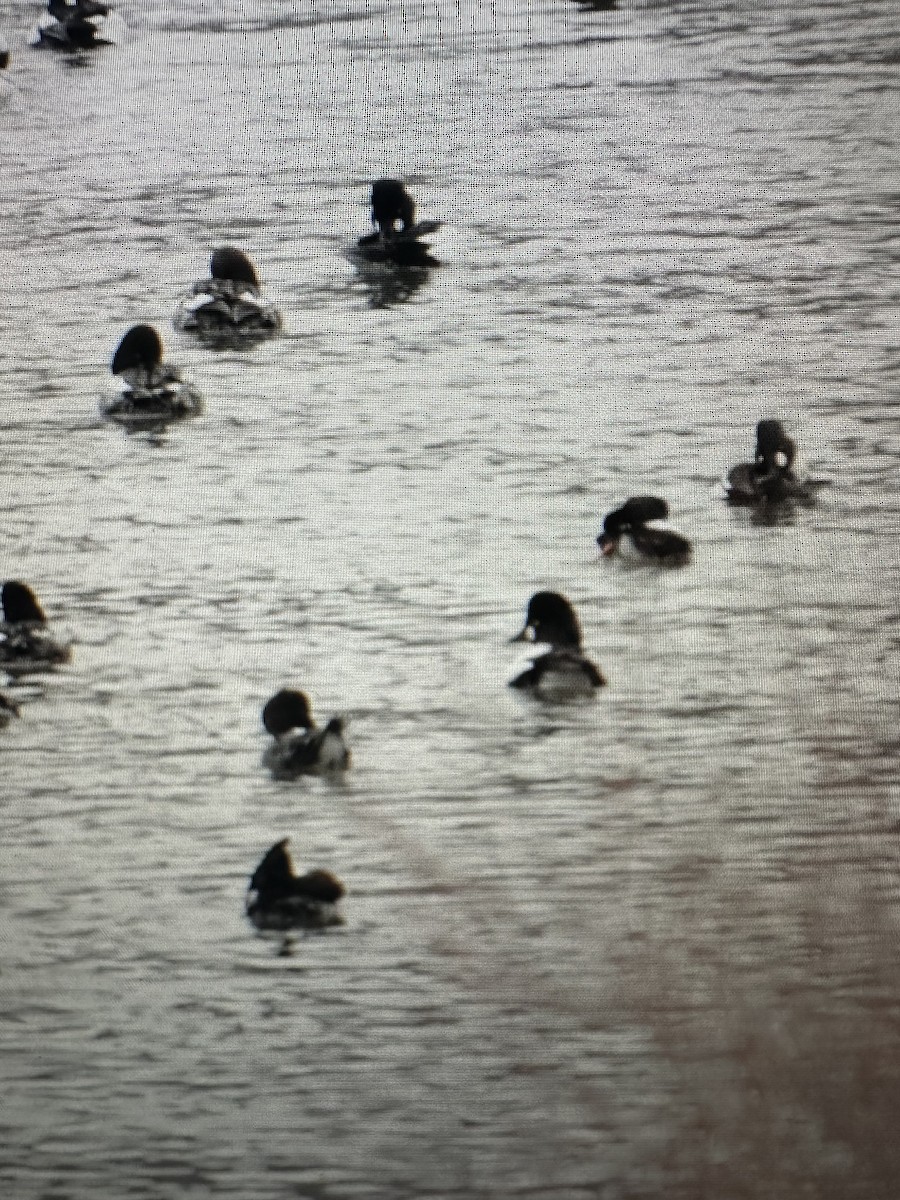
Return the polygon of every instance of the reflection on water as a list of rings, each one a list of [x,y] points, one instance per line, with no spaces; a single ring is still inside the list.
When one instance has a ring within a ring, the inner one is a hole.
[[[79,68],[22,46],[28,13],[0,7],[13,52],[5,124],[0,257],[7,288],[0,354],[4,470],[0,577],[30,580],[74,659],[49,677],[0,683],[23,713],[0,732],[1,891],[8,916],[0,1024],[6,1076],[0,1187],[18,1197],[461,1197],[888,1198],[900,1180],[893,1126],[900,1074],[896,1016],[898,537],[895,254],[897,36],[892,5],[762,4],[627,5],[599,14],[572,4],[315,4],[306,12],[279,4],[129,14],[130,38]],[[125,436],[96,415],[115,330],[136,321],[157,323],[206,401],[203,415],[153,435]],[[210,245],[248,246],[285,323],[278,339],[216,352],[170,329],[177,298]],[[507,641],[528,596],[544,588],[569,595],[609,685],[590,705],[537,706],[507,687],[520,658]],[[256,937],[242,900],[260,848],[291,835],[298,862],[332,868],[348,885],[343,929],[282,943]],[[260,705],[288,681],[347,718],[355,762],[345,781],[272,781],[261,767]],[[402,175],[424,210],[445,222],[433,245],[443,267],[395,291],[346,260],[345,247],[365,220],[365,182]],[[765,417],[781,417],[823,488],[814,503],[770,524],[725,504],[719,483]],[[691,564],[673,573],[596,559],[600,517],[630,495],[663,495],[695,549]]]

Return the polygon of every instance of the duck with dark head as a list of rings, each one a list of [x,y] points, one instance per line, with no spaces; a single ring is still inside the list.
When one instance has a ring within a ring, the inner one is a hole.
[[[429,244],[420,239],[439,229],[441,222],[433,220],[415,221],[416,203],[401,180],[386,178],[373,182],[370,198],[372,223],[376,225],[377,232],[360,237],[352,253],[353,257],[364,262],[388,264],[402,268],[424,268],[439,265],[429,252]]]
[[[5,581],[0,590],[3,618],[0,622],[0,667],[12,676],[50,670],[60,664],[68,662],[71,657],[71,646],[59,643],[49,633],[45,614],[32,588],[18,580]]]
[[[276,779],[293,779],[306,774],[338,774],[350,767],[351,753],[344,739],[344,724],[341,718],[333,717],[322,730],[318,729],[312,717],[308,698],[305,693],[294,689],[282,689],[267,702],[262,711],[262,723],[273,739],[263,755],[263,761]]]
[[[344,885],[332,872],[319,868],[298,876],[288,849],[290,839],[284,838],[275,844],[265,855],[251,876],[246,901],[246,913],[257,928],[270,930],[307,929],[322,929],[343,923],[343,918],[337,908],[338,902],[347,892]]]
[[[175,319],[175,326],[184,331],[194,333],[204,340],[229,344],[245,341],[253,341],[273,335],[281,328],[281,314],[264,296],[255,266],[243,251],[233,246],[224,246],[213,250],[210,262],[210,278],[196,282],[179,304]]]
[[[796,468],[797,447],[779,419],[764,419],[757,423],[754,462],[740,463],[729,471],[726,482],[726,497],[730,504],[762,507],[782,505],[791,502],[810,504],[814,502],[816,492],[823,483],[803,477]]]
[[[583,653],[581,628],[573,606],[563,595],[552,591],[541,591],[533,595],[528,603],[523,630],[512,638],[513,642],[528,641],[550,645],[549,651],[534,659],[531,666],[511,681],[509,686],[522,690],[540,699],[555,700],[592,696],[606,681],[597,667]]]
[[[663,498],[645,496],[631,498],[623,505],[606,516],[603,523],[603,531],[596,539],[604,558],[619,553],[626,557],[667,566],[682,566],[689,562],[692,548],[689,540],[674,531],[649,524],[668,518],[669,506]]]
[[[103,415],[127,424],[147,422],[159,423],[197,414],[201,408],[200,394],[189,384],[184,382],[178,368],[163,361],[164,350],[161,337],[152,325],[140,324],[131,327],[123,336],[112,358],[111,373],[122,380],[123,385],[120,391],[101,403]]]

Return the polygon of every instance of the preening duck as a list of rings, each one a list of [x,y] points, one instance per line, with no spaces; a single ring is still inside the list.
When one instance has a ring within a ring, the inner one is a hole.
[[[202,407],[199,392],[189,384],[184,382],[177,367],[163,362],[163,343],[155,328],[147,324],[139,324],[130,328],[122,338],[113,356],[110,371],[124,383],[122,390],[100,404],[104,415],[128,423],[167,421],[198,414]]]
[[[66,51],[81,51],[104,45],[115,45],[121,41],[125,31],[125,23],[120,15],[98,0],[49,0],[47,11],[40,19],[30,38],[30,44],[37,46],[45,46]]]
[[[550,644],[550,651],[533,660],[531,667],[512,680],[509,686],[529,691],[540,698],[555,699],[590,695],[606,682],[600,671],[581,651],[582,636],[577,616],[570,602],[561,593],[542,591],[533,595],[528,603],[524,628],[510,640]]]
[[[226,245],[213,251],[210,262],[210,277],[195,284],[180,303],[175,318],[176,327],[209,340],[255,340],[272,335],[281,328],[281,313],[262,295],[260,281],[254,265],[244,251]]]
[[[390,264],[397,267],[419,268],[439,265],[429,252],[430,246],[421,239],[439,228],[442,222],[431,220],[415,222],[415,202],[401,181],[396,179],[380,179],[373,183],[370,197],[372,222],[377,226],[377,232],[359,237],[353,256],[367,262]]]
[[[324,729],[318,730],[311,715],[308,697],[302,692],[292,689],[282,689],[267,702],[262,711],[263,726],[274,739],[263,754],[263,762],[277,779],[292,779],[304,774],[341,772],[350,766],[351,755],[343,737],[343,721],[336,717],[329,720]]]
[[[0,623],[0,668],[12,675],[31,673],[51,669],[55,666],[70,661],[72,647],[55,642],[47,630],[47,619],[32,589],[20,581],[6,581],[0,590],[0,603],[2,603],[3,619]]]
[[[692,547],[687,539],[673,531],[648,525],[650,521],[667,519],[670,509],[664,498],[646,497],[632,497],[623,505],[606,516],[603,523],[603,531],[596,539],[604,556],[614,555],[625,543],[637,558],[666,565],[677,566],[686,564],[690,558]]]
[[[822,482],[802,478],[794,468],[797,452],[796,443],[787,433],[779,419],[768,419],[758,422],[756,429],[756,445],[754,463],[740,463],[729,471],[726,482],[726,497],[730,504],[756,506],[776,505],[792,501],[811,505]]]
[[[284,930],[295,928],[323,928],[344,923],[336,904],[347,893],[343,883],[328,870],[314,869],[303,875],[297,875],[288,849],[289,839],[284,837],[267,852],[251,877],[246,902],[246,913],[259,929]]]

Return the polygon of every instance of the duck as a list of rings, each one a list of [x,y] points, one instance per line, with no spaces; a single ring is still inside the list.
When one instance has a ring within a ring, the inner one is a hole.
[[[725,484],[727,501],[734,505],[771,506],[793,501],[806,504],[814,503],[816,491],[822,482],[802,478],[794,468],[797,452],[796,442],[788,434],[780,419],[765,419],[758,422],[756,429],[756,444],[754,462],[738,464],[729,471]]]
[[[8,69],[11,61],[11,56],[9,47],[4,38],[0,35],[0,70]]]
[[[268,850],[251,876],[246,901],[246,912],[251,921],[260,929],[283,930],[294,928],[318,929],[343,924],[343,918],[337,908],[338,901],[347,893],[344,884],[328,870],[314,869],[302,875],[297,875],[289,850],[290,838],[283,838]]]
[[[527,691],[540,698],[549,699],[575,698],[592,695],[607,682],[599,669],[581,651],[582,638],[580,626],[575,610],[566,597],[554,591],[541,591],[534,594],[528,602],[524,627],[511,641],[530,641],[549,644],[551,648],[548,652],[534,659],[531,666],[510,682],[509,686]]]
[[[676,532],[648,525],[647,522],[667,519],[670,508],[665,500],[657,497],[643,496],[631,498],[604,518],[603,530],[596,540],[604,557],[612,556],[622,547],[624,538],[637,558],[665,565],[678,566],[685,565],[690,559],[692,548],[690,541]]]
[[[31,587],[19,581],[9,580],[4,583],[0,592],[3,619],[0,623],[0,666],[10,675],[24,674],[51,669],[55,666],[70,661],[72,647],[58,643],[47,632],[47,619]]]
[[[430,246],[420,239],[437,230],[442,223],[434,220],[415,221],[415,202],[401,180],[387,178],[377,180],[372,184],[370,198],[372,223],[377,226],[377,232],[359,237],[353,255],[366,262],[388,264],[402,268],[419,268],[436,266],[438,261],[429,254]]]
[[[200,395],[193,386],[183,381],[178,367],[163,362],[164,350],[162,340],[156,329],[147,323],[131,326],[123,336],[112,358],[111,373],[124,381],[121,391],[101,404],[103,415],[126,422],[161,421],[196,415],[201,409]]]
[[[30,44],[34,46],[46,46],[67,51],[80,51],[104,45],[114,45],[120,42],[125,30],[125,23],[121,16],[100,0],[49,0],[47,10],[40,19],[30,38]]]
[[[344,723],[339,717],[333,717],[322,730],[317,729],[311,714],[309,700],[305,693],[294,689],[282,689],[267,702],[262,711],[262,721],[265,729],[274,739],[264,752],[263,761],[276,779],[292,779],[304,774],[341,772],[350,766],[351,754],[344,740]]]
[[[281,314],[263,295],[257,271],[249,257],[240,249],[225,245],[214,250],[210,260],[210,278],[195,283],[179,304],[175,319],[176,327],[207,339],[243,340],[264,338],[275,334],[281,327]]]

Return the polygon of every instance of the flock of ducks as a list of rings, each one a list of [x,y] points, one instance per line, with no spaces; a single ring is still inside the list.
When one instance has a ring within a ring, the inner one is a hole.
[[[210,345],[244,345],[279,333],[282,315],[264,295],[256,267],[241,249],[225,245],[212,251],[209,276],[193,285],[177,305],[174,326]],[[155,327],[141,322],[126,331],[112,357],[111,368],[120,389],[100,405],[105,416],[128,425],[163,424],[202,412],[201,396],[164,357],[163,341]],[[591,696],[607,682],[599,668],[583,652],[581,626],[572,604],[561,592],[538,591],[528,601],[523,629],[511,639],[547,647],[508,686],[547,701]],[[321,868],[299,876],[292,862],[286,838],[269,849],[251,876],[245,905],[248,917],[260,930],[321,929],[343,921],[337,906],[346,891],[342,882]],[[274,778],[287,781],[309,773],[338,773],[349,769],[351,758],[340,717],[332,717],[322,729],[315,724],[307,695],[295,689],[282,689],[262,709],[262,724],[271,738],[262,759]],[[415,202],[400,180],[380,179],[371,185],[371,217],[376,230],[359,238],[350,254],[357,262],[399,274],[426,272],[437,263],[424,239],[441,225],[437,220],[416,221]],[[797,446],[778,419],[766,419],[757,424],[754,458],[730,469],[725,486],[727,501],[769,512],[791,505],[812,503],[821,481],[810,481],[797,471]],[[71,660],[71,646],[54,640],[48,629],[46,616],[31,586],[11,579],[3,584],[0,629],[0,667],[11,679],[31,672],[51,670]],[[656,523],[668,518],[668,503],[656,496],[635,496],[605,516],[597,542],[604,558],[618,554],[661,566],[682,567],[690,561],[692,549],[689,539]],[[51,0],[33,41],[78,50],[108,41],[110,10],[97,0]],[[15,700],[0,693],[0,729],[20,714]],[[581,0],[593,8],[614,8],[603,0]],[[8,53],[0,44],[0,68],[8,63]]]
[[[607,683],[600,669],[583,652],[581,627],[574,607],[562,593],[539,590],[528,601],[523,628],[510,640],[548,647],[508,685],[549,703],[591,696]],[[269,849],[251,877],[245,912],[258,929],[275,931],[323,929],[343,922],[337,904],[346,892],[343,884],[332,873],[318,868],[299,876],[292,862],[286,838]],[[352,762],[341,717],[332,717],[321,729],[315,724],[307,694],[295,689],[282,689],[270,698],[262,710],[262,725],[271,738],[262,760],[276,780],[292,780],[307,774],[336,774],[347,770]],[[779,421],[771,419],[758,422],[754,461],[737,464],[727,475],[726,498],[731,502],[770,511],[796,502],[810,504],[821,481],[809,481],[795,474],[796,446]],[[12,677],[53,669],[71,660],[72,646],[57,641],[48,630],[46,615],[30,585],[11,579],[0,590],[3,620],[0,624],[0,668]],[[666,567],[682,567],[690,561],[692,546],[686,537],[652,523],[668,516],[668,504],[656,496],[633,497],[606,516],[597,542],[604,557],[622,552],[625,542],[636,559]],[[159,338],[150,326],[135,326],[125,335],[114,357],[112,367],[136,391],[170,388],[172,374],[163,367]],[[0,692],[0,729],[20,714],[15,702]]]

